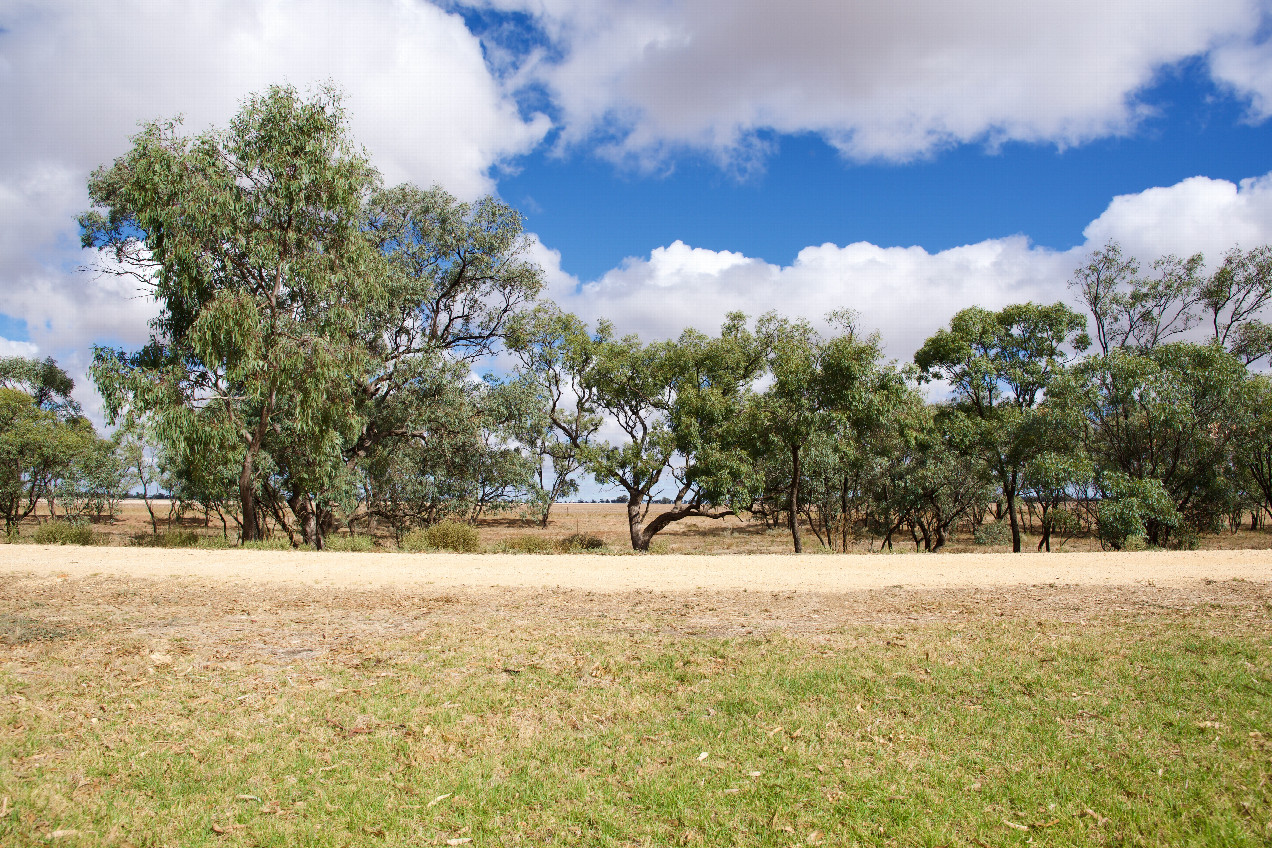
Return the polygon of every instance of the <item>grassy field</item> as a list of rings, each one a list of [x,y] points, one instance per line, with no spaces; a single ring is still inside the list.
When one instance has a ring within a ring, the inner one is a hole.
[[[9,845],[921,845],[1268,845],[1272,836],[1272,584],[1223,581],[1186,589],[1045,587],[946,591],[894,589],[833,595],[739,592],[597,594],[557,590],[343,591],[98,577],[78,580],[9,579],[0,586],[0,844]]]

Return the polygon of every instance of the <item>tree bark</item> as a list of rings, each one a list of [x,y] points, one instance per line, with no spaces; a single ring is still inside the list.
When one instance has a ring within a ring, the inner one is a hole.
[[[640,551],[647,551],[651,539],[644,534],[642,525],[643,521],[642,511],[643,497],[638,497],[637,493],[629,493],[629,498],[627,504],[627,513],[629,525],[629,534],[633,550]]]
[[[1016,509],[1016,494],[1013,488],[1005,489],[1004,495],[1006,500],[1012,537],[1013,553],[1019,553],[1022,551],[1022,541],[1018,515]]]
[[[801,474],[800,453],[798,446],[792,446],[792,479],[790,489],[790,500],[788,516],[788,524],[792,537],[794,550],[796,554],[802,553],[802,543],[799,528],[798,511],[799,507],[798,498],[799,486]]]
[[[239,479],[239,492],[242,514],[242,527],[241,534],[243,542],[263,540],[263,528],[259,519],[258,508],[253,482],[254,460],[253,451],[249,450],[245,456]]]

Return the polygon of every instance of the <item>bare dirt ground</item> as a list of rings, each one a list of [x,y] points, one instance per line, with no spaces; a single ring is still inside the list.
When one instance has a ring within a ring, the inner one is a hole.
[[[338,589],[410,589],[448,588],[571,589],[591,592],[804,591],[838,593],[894,587],[922,589],[982,588],[1014,586],[1186,586],[1210,581],[1272,582],[1272,551],[1222,550],[1184,552],[917,555],[903,554],[865,556],[795,555],[703,556],[681,555],[549,555],[356,553],[13,545],[0,548],[0,575],[63,579],[108,576],[131,578],[178,578],[207,583],[275,584]]]
[[[98,627],[115,620],[161,646],[172,635],[256,645],[264,657],[287,651],[325,651],[327,641],[408,632],[443,620],[465,627],[526,628],[590,626],[672,634],[742,635],[781,632],[813,635],[859,624],[884,627],[993,618],[1076,622],[1211,610],[1264,619],[1272,608],[1272,551],[1227,549],[1184,552],[1010,554],[988,553],[837,555],[729,554],[715,546],[716,555],[565,555],[346,553],[337,552],[163,549],[112,546],[52,547],[0,544],[0,615],[41,607],[40,619],[65,627]],[[614,507],[571,504],[545,533],[575,530],[613,532]],[[494,530],[525,532],[510,526],[483,529],[483,540]]]

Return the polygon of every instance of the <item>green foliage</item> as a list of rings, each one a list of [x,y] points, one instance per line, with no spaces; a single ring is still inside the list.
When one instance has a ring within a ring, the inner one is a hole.
[[[243,540],[240,545],[242,549],[257,551],[288,551],[295,550],[296,546],[285,536],[275,535],[264,539],[252,540]]]
[[[168,529],[161,533],[155,534],[138,534],[130,537],[130,545],[138,547],[165,548],[194,548],[199,547],[202,536],[193,530],[177,529]]]
[[[1009,522],[999,520],[986,523],[974,529],[973,534],[974,545],[986,547],[997,547],[1011,544],[1012,539],[1011,530]]]
[[[32,535],[32,541],[37,544],[46,545],[94,545],[98,541],[91,525],[87,521],[73,520],[51,520],[40,524]]]
[[[1106,495],[1098,505],[1098,531],[1101,542],[1116,550],[1127,549],[1133,540],[1147,537],[1149,524],[1172,528],[1180,524],[1181,516],[1159,479],[1136,479],[1117,472],[1108,472],[1101,482]]]

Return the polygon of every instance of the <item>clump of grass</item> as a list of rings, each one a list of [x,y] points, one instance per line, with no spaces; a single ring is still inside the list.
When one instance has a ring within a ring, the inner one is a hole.
[[[31,539],[37,544],[48,545],[93,545],[97,542],[92,526],[84,521],[73,521],[55,520],[38,525]]]
[[[221,535],[207,535],[203,536],[199,536],[195,547],[199,549],[206,549],[217,550],[226,549],[232,546],[230,540]]]
[[[579,533],[575,533],[561,539],[556,544],[557,549],[566,553],[585,551],[596,551],[604,549],[606,545],[603,539],[594,535]]]
[[[277,535],[263,540],[251,541],[246,541],[241,544],[242,549],[262,551],[293,550],[293,547],[288,537],[284,535]]]
[[[338,552],[368,552],[374,550],[376,546],[373,537],[361,534],[333,534],[324,538],[324,545],[327,550]]]
[[[548,554],[556,552],[558,546],[551,539],[529,534],[524,534],[504,540],[502,547],[508,552],[514,553],[537,554]]]
[[[411,552],[418,552],[434,550],[441,550],[465,553],[480,551],[480,540],[476,529],[470,525],[448,519],[425,528],[418,528],[409,532],[402,540],[402,549]]]

